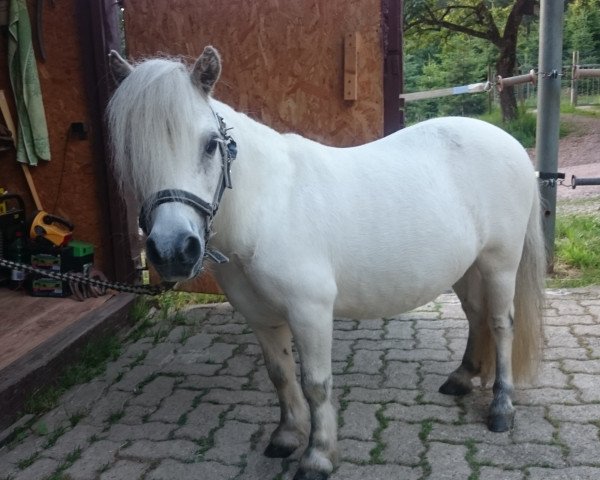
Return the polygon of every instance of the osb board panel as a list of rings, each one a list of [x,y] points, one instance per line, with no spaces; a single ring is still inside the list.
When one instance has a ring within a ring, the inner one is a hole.
[[[75,238],[94,244],[96,263],[100,269],[109,273],[111,268],[106,208],[98,187],[98,179],[104,177],[103,166],[95,163],[92,153],[92,131],[87,140],[67,139],[70,123],[77,122],[90,123],[83,74],[82,60],[75,16],[75,0],[56,2],[44,2],[44,34],[47,63],[37,62],[50,140],[52,160],[30,169],[44,209],[70,219],[75,224]],[[15,159],[14,152],[0,153],[0,185],[13,193],[22,194],[26,202],[28,213],[32,213],[35,208],[22,172]],[[4,36],[0,40],[0,89],[5,90],[13,115],[16,119],[6,60],[7,56],[7,41]],[[35,2],[30,0],[28,4],[32,24],[35,29]]]
[[[380,0],[229,0],[223,3],[210,0],[136,1],[126,1],[126,35],[129,54],[134,59],[158,54],[185,55],[192,62],[206,44],[212,44],[221,52],[224,62],[223,76],[216,90],[217,97],[278,130],[295,132],[337,146],[355,145],[379,138],[383,131],[383,96]],[[358,101],[343,101],[343,81],[344,35],[357,31],[361,38],[358,54]]]

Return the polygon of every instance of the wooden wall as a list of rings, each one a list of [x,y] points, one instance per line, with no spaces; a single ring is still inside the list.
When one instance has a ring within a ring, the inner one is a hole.
[[[138,1],[130,0],[125,3],[126,20],[125,24],[128,54],[135,60],[158,54],[183,55],[191,62],[201,53],[205,45],[212,44],[221,52],[224,63],[223,75],[216,89],[216,97],[278,130],[296,132],[316,140],[338,146],[356,145],[381,137],[383,133],[383,68],[381,37],[381,0],[229,0],[221,3],[210,0],[154,0]],[[343,81],[344,35],[358,31],[362,39],[358,51],[358,101],[343,100]]]
[[[106,192],[102,190],[105,174],[103,163],[94,158],[91,145],[94,131],[90,131],[88,140],[67,139],[71,123],[80,122],[90,125],[88,102],[83,76],[82,58],[75,14],[76,0],[61,0],[51,7],[50,2],[44,2],[44,34],[46,51],[48,58],[46,63],[41,63],[38,56],[38,68],[49,132],[52,160],[30,169],[44,209],[70,219],[75,225],[75,238],[95,244],[97,266],[111,276],[112,268],[110,241],[106,208]],[[0,157],[0,186],[23,196],[27,205],[27,210],[30,214],[35,208],[22,172],[15,159],[14,152],[1,152]],[[0,71],[0,89],[4,90],[9,98],[13,115],[15,116],[7,64],[7,44],[6,35],[0,35],[0,56],[2,64]],[[28,5],[32,24],[35,29],[35,1],[29,0]]]

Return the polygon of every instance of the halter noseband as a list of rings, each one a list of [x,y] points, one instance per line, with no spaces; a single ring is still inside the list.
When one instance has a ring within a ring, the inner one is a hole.
[[[170,189],[162,190],[154,194],[143,203],[139,217],[139,224],[144,234],[149,235],[148,224],[154,210],[160,205],[173,202],[182,203],[191,207],[206,218],[204,237],[206,247],[204,256],[219,264],[228,262],[228,258],[216,249],[209,248],[207,244],[212,232],[211,228],[214,217],[217,212],[223,194],[226,188],[232,188],[230,165],[237,156],[237,144],[228,133],[228,129],[222,117],[212,110],[218,124],[220,137],[218,144],[222,160],[222,165],[219,185],[215,193],[212,203],[208,203],[194,194],[184,190],[176,189]]]

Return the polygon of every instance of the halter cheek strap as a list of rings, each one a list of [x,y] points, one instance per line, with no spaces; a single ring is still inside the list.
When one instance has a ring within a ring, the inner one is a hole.
[[[223,194],[226,188],[232,188],[230,165],[237,156],[237,144],[228,133],[228,129],[222,117],[213,111],[218,124],[221,137],[218,142],[222,160],[222,166],[219,184],[215,193],[212,203],[208,203],[194,194],[184,190],[176,189],[161,190],[145,200],[140,211],[139,222],[140,227],[145,234],[149,235],[149,224],[153,211],[160,205],[173,202],[182,203],[191,207],[206,219],[204,237],[206,247],[204,256],[219,264],[228,262],[228,258],[217,250],[208,247],[208,241],[212,233],[212,222],[217,211]]]

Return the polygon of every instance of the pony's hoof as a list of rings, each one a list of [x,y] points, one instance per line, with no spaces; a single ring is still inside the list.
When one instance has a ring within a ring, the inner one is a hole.
[[[444,384],[439,387],[439,392],[446,395],[458,396],[462,396],[467,394],[472,391],[472,386],[457,382],[454,380],[449,378]]]
[[[488,419],[488,429],[493,432],[504,432],[508,431],[513,428],[514,418],[514,413],[510,414],[496,415],[490,415]]]
[[[264,452],[264,456],[271,458],[286,458],[290,456],[298,447],[284,446],[279,446],[269,443]]]
[[[302,468],[299,468],[292,480],[328,480],[329,474],[323,472],[311,470],[306,470]]]

